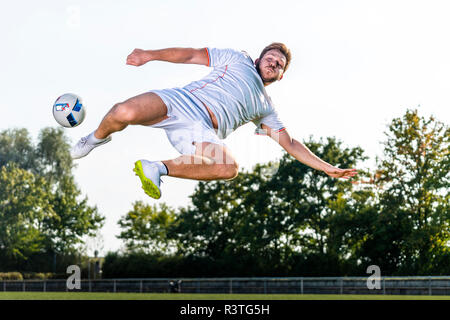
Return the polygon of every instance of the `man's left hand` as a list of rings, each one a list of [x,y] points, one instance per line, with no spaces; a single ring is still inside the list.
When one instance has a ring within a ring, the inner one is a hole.
[[[357,169],[342,169],[334,167],[332,168],[331,168],[324,170],[325,173],[331,177],[335,178],[339,178],[348,179],[358,174]]]

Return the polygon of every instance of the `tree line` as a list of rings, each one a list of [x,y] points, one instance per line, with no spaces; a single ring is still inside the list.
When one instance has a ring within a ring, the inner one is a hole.
[[[450,275],[449,145],[450,135],[449,127],[431,117],[427,119],[419,115],[417,110],[408,110],[402,117],[393,119],[385,133],[382,156],[376,159],[376,168],[361,170],[358,178],[349,181],[331,178],[302,164],[286,153],[277,163],[258,164],[251,171],[241,171],[236,179],[228,181],[199,182],[191,197],[192,205],[174,210],[165,204],[151,205],[138,201],[133,204],[133,208],[117,222],[122,231],[119,237],[126,245],[126,252],[106,255],[105,276],[133,275],[140,276],[155,274],[161,276],[336,276],[365,275],[368,265],[378,265],[384,275]],[[310,138],[305,143],[310,150],[324,160],[343,168],[358,168],[368,158],[360,147],[348,148],[335,138],[317,139]]]
[[[175,209],[164,203],[150,205],[141,201],[134,202],[131,209],[118,221],[125,250],[107,253],[103,267],[103,277],[191,277],[214,276],[338,276],[365,275],[368,265],[378,265],[383,275],[450,275],[449,149],[450,131],[447,125],[433,118],[420,116],[417,110],[408,110],[403,116],[392,120],[385,133],[382,156],[376,159],[376,167],[360,170],[358,177],[350,180],[334,179],[304,165],[286,153],[277,161],[256,165],[252,170],[241,170],[237,178],[230,181],[199,182],[191,196],[191,205]],[[33,145],[25,128],[0,132],[0,271],[21,270],[43,271],[44,262],[56,254],[74,259],[85,236],[97,232],[105,220],[95,207],[90,207],[75,184],[68,145],[61,129],[46,128],[41,131],[38,144]],[[360,147],[346,147],[334,137],[316,140],[311,137],[305,143],[310,150],[326,161],[340,167],[360,167],[368,158]]]

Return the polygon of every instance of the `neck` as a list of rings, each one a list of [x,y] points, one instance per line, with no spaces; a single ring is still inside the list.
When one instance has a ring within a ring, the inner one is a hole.
[[[277,80],[273,80],[267,81],[262,78],[261,78],[264,85],[264,87],[266,87],[271,84],[275,82]]]

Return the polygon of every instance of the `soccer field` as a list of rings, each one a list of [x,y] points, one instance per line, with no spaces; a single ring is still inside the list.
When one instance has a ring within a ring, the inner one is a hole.
[[[289,294],[174,294],[142,293],[99,293],[77,292],[0,292],[0,300],[450,300],[450,296],[422,296],[392,295],[311,295]]]

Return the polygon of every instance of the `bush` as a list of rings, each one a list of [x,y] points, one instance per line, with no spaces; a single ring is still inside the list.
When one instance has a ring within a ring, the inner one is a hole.
[[[32,272],[30,273],[23,273],[23,279],[28,280],[41,280],[52,279],[55,275],[56,274],[50,273],[46,273],[38,272],[40,273]]]
[[[23,277],[21,273],[17,272],[8,272],[6,273],[0,273],[0,280],[23,280]]]
[[[105,257],[103,265],[103,278],[158,278],[199,277],[230,277],[243,276],[247,277],[260,276],[279,276],[286,275],[286,271],[255,264],[255,257],[248,255],[225,256],[221,259],[216,259],[206,256],[186,255],[188,256],[173,255],[149,254],[141,252],[134,252],[122,254],[115,252],[109,252]],[[268,263],[270,267],[274,263]]]

